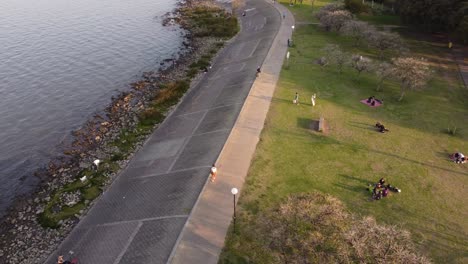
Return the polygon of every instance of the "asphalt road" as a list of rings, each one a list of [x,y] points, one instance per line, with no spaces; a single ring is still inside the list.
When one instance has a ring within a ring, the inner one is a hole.
[[[46,263],[56,263],[56,256],[72,251],[80,264],[155,263],[166,263],[194,205],[203,187],[207,182],[211,164],[216,160],[226,141],[254,81],[256,68],[261,65],[267,54],[281,23],[281,17],[274,7],[262,0],[249,0],[245,8],[247,15],[241,18],[242,28],[235,40],[228,45],[215,60],[212,68],[195,87],[192,87],[174,111],[152,135],[139,152],[135,154],[127,167],[118,177]]]

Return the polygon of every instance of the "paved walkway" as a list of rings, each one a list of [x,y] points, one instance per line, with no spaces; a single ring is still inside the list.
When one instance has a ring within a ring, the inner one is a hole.
[[[230,191],[233,186],[241,190],[259,139],[270,104],[287,50],[287,39],[291,37],[291,27],[294,23],[293,15],[282,5],[275,4],[276,9],[280,12],[276,15],[285,13],[286,17],[282,22],[279,31],[267,56],[262,66],[262,73],[256,80],[248,96],[232,131],[217,161],[217,166],[219,170],[216,182],[206,185],[194,209],[191,214],[173,254],[170,262],[176,264],[195,263],[214,264],[218,262],[219,255],[224,245],[224,240],[233,216],[233,196]],[[243,27],[249,22],[243,21]]]
[[[260,133],[285,52],[287,35],[291,32],[283,24],[279,35],[275,38],[282,22],[281,16],[273,6],[263,0],[250,0],[247,4],[247,16],[242,17],[242,29],[238,36],[228,45],[215,60],[211,71],[187,93],[174,111],[151,136],[116,179],[59,247],[49,258],[46,263],[56,263],[56,256],[72,251],[82,264],[153,263],[167,263],[172,259],[181,263],[215,263],[224,241],[225,231],[229,225],[232,201],[229,191],[234,184],[240,188]],[[210,252],[209,257],[192,258],[184,253],[190,241],[203,245],[203,251]],[[218,181],[214,184],[207,182],[210,167],[217,159],[219,168]],[[199,230],[204,234],[191,241],[188,234],[197,232],[192,225],[201,219],[206,221]],[[255,82],[255,69],[264,62],[261,75]],[[220,201],[209,200],[212,191],[220,194]],[[286,22],[291,23],[293,15],[288,15]],[[233,182],[226,182],[230,177]],[[229,136],[229,143],[225,145]]]

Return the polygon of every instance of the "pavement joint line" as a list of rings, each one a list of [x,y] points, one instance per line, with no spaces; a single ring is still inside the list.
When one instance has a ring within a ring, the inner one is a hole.
[[[205,168],[209,168],[212,166],[195,166],[197,167],[193,167],[184,169],[176,170],[169,172],[153,174],[151,174],[144,176],[132,177],[131,180],[136,179],[148,178],[160,176],[170,174],[179,172],[183,172],[198,169]]]
[[[196,134],[195,134],[191,137],[198,136],[209,134],[220,132],[229,131],[232,129],[228,128],[227,129],[223,129],[215,130],[207,132]]]
[[[205,112],[201,118],[200,119],[198,123],[191,133],[192,134],[188,137],[186,139],[183,144],[178,151],[173,161],[167,171],[168,172],[170,172],[175,164],[178,160],[181,154],[190,140],[193,136],[195,132],[201,124],[206,116],[208,112],[208,110],[205,110]]]
[[[127,241],[124,247],[119,254],[113,263],[113,264],[117,264],[119,263],[126,252],[131,243],[137,234],[143,224],[140,220],[137,226]]]
[[[188,113],[180,114],[181,115],[176,115],[173,117],[180,117],[188,115],[190,115],[203,112],[217,109],[225,107],[237,105],[242,104],[244,103],[233,103],[235,104],[230,104],[214,107],[206,109],[201,110]]]
[[[254,47],[248,56],[248,57],[252,57],[252,56],[255,52],[257,49],[257,48],[262,40],[264,39],[262,38],[257,40],[255,45]]]
[[[189,216],[187,215],[173,215],[171,216],[164,216],[148,218],[137,219],[133,220],[119,221],[101,224],[99,224],[91,228],[97,227],[112,226],[122,224],[132,223],[136,222],[140,222],[142,223],[148,221],[161,220],[165,219],[178,218],[184,218]]]

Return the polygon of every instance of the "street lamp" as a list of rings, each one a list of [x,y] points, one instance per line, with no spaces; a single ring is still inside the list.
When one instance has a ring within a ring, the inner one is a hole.
[[[235,233],[236,217],[236,194],[238,193],[238,189],[237,188],[233,188],[232,187],[231,192],[233,195],[233,207],[234,213],[233,218],[234,222],[233,231]]]

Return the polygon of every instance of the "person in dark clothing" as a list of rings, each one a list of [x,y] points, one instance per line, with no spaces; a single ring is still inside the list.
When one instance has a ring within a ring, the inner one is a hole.
[[[379,122],[377,122],[375,126],[378,128],[379,132],[384,133],[390,131],[386,128],[385,127],[385,126]]]

